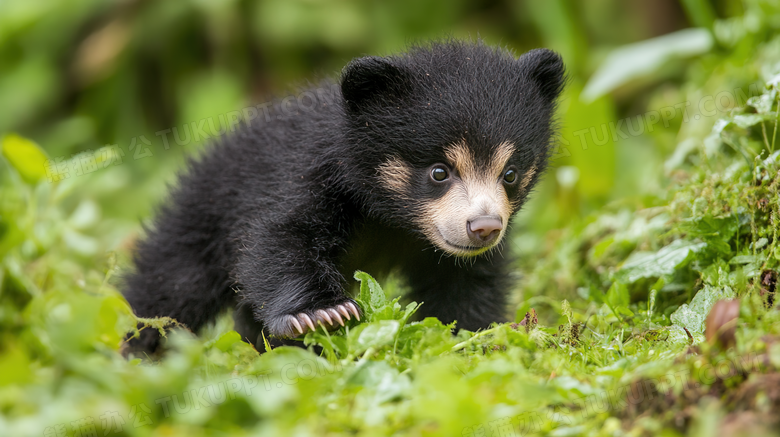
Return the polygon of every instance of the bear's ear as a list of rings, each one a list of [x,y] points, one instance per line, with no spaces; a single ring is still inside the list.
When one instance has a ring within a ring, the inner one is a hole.
[[[394,100],[400,98],[408,81],[408,74],[404,69],[392,64],[390,60],[378,57],[363,57],[352,61],[343,69],[341,84],[342,95],[350,108],[359,108],[365,103],[379,99]]]
[[[565,68],[561,57],[556,53],[547,49],[536,49],[528,52],[521,56],[518,61],[526,72],[527,76],[532,82],[536,84],[542,96],[551,101],[556,99],[562,91],[566,81]]]

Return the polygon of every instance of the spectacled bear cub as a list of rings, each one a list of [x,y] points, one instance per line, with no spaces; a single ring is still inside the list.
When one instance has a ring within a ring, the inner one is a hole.
[[[293,338],[319,326],[334,328],[352,318],[360,319],[360,309],[344,290],[356,268],[376,275],[392,269],[404,275],[414,301],[423,302],[420,316],[435,316],[447,324],[457,319],[457,326],[473,331],[505,318],[509,280],[506,258],[492,255],[502,250],[511,217],[517,212],[545,168],[554,130],[555,102],[564,85],[564,67],[560,56],[546,49],[531,50],[516,59],[509,51],[476,42],[446,41],[412,48],[408,53],[387,57],[366,57],[353,60],[343,70],[335,104],[320,104],[311,110],[285,115],[268,123],[244,125],[237,133],[223,137],[198,159],[193,159],[134,255],[135,269],[125,279],[124,294],[138,316],[169,316],[196,331],[228,307],[235,306],[236,328],[245,340],[263,348],[261,333],[276,338]],[[130,351],[155,351],[160,340],[156,331],[147,328],[127,345]]]

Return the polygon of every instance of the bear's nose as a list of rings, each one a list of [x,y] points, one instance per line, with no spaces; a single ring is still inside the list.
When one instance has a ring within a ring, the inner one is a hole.
[[[500,218],[496,216],[478,216],[467,222],[467,232],[470,239],[475,243],[482,246],[492,243],[499,235],[502,229],[502,222]]]

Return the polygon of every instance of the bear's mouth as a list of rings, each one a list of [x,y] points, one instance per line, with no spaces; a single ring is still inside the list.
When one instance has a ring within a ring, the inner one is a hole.
[[[442,242],[444,242],[448,248],[441,248],[455,255],[464,256],[476,256],[481,254],[485,252],[490,249],[494,245],[482,246],[468,246],[460,245],[453,243],[447,239],[441,231],[437,229]],[[457,250],[447,250],[451,248]]]
[[[473,246],[463,246],[455,244],[445,239],[445,243],[450,246],[454,247],[461,250],[468,251],[476,251],[483,248],[481,248]]]

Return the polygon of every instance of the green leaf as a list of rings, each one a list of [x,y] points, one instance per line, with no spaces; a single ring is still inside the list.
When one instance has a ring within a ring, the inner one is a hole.
[[[772,108],[777,98],[777,90],[773,89],[771,91],[765,94],[758,96],[751,97],[747,100],[747,104],[751,106],[756,109],[759,114],[769,114],[774,117],[775,113],[772,113]]]
[[[383,346],[392,344],[400,327],[400,323],[395,320],[382,320],[368,325],[361,332],[357,340],[357,347],[360,352],[367,350],[369,347],[378,348]]]
[[[733,116],[732,119],[733,123],[742,128],[748,128],[753,126],[759,124],[767,118],[760,114],[739,114]]]
[[[411,382],[409,376],[402,374],[395,368],[391,367],[388,363],[380,361],[363,361],[349,379],[348,383],[358,389],[364,390],[369,394],[374,394],[368,399],[373,403],[372,407],[377,408],[379,404],[390,401],[394,399],[399,399],[406,395],[411,386]]]
[[[608,290],[607,295],[607,301],[610,306],[614,308],[621,307],[619,306],[626,307],[630,304],[630,297],[627,285],[619,281],[615,281]]]
[[[707,215],[688,222],[688,226],[684,228],[693,235],[701,237],[717,236],[728,241],[736,231],[739,224],[734,216],[722,217],[717,218]]]
[[[592,101],[603,95],[636,78],[655,72],[670,59],[686,57],[703,54],[709,51],[714,43],[710,31],[704,28],[692,28],[682,30],[615,49],[589,80],[582,94],[582,98],[586,101]]]
[[[623,317],[632,317],[634,316],[634,312],[629,309],[628,307],[624,306],[619,306],[615,308],[616,315],[617,314]]]
[[[743,264],[758,263],[763,261],[764,257],[757,255],[739,255],[735,256],[728,261],[729,264]]]
[[[46,176],[46,168],[47,156],[43,150],[33,142],[18,135],[14,134],[7,134],[2,141],[2,154],[19,174],[26,183],[34,185]]]
[[[672,323],[682,328],[687,328],[689,331],[703,334],[705,321],[713,305],[719,300],[733,298],[735,297],[735,293],[731,288],[727,286],[720,288],[707,285],[699,291],[689,304],[682,304],[670,317]]]
[[[367,273],[360,271],[355,271],[354,278],[360,282],[360,292],[357,300],[358,300],[366,314],[368,320],[371,320],[371,314],[387,304],[387,299],[384,292],[381,287],[373,277]]]
[[[223,334],[213,342],[213,346],[221,351],[225,352],[231,349],[234,344],[242,341],[239,333],[231,330]]]
[[[606,303],[612,311],[618,318],[627,317],[632,317],[634,314],[628,307],[630,303],[630,296],[627,285],[619,281],[615,281],[610,287],[606,295]]]
[[[735,216],[731,215],[724,217],[714,217],[710,215],[705,216],[685,221],[681,227],[687,231],[691,237],[697,237],[705,242],[709,251],[718,253],[725,256],[729,256],[732,250],[729,243],[732,237],[736,232],[739,226],[738,220]]]
[[[670,344],[681,346],[684,345],[697,344],[704,340],[703,334],[678,325],[673,325],[665,328],[668,335],[665,340]]]
[[[664,275],[672,274],[676,268],[685,262],[691,253],[697,252],[706,247],[706,243],[695,243],[682,240],[677,240],[656,252],[635,252],[627,259],[616,274],[616,278],[625,283],[632,283],[639,279],[657,277]]]

